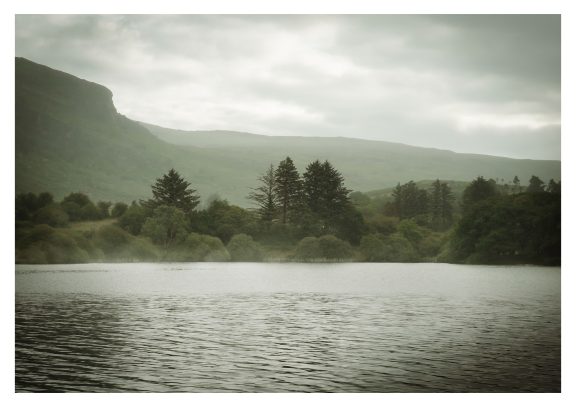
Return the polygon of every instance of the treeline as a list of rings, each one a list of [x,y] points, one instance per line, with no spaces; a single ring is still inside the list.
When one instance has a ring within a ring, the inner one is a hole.
[[[253,208],[245,209],[218,198],[209,199],[204,208],[199,208],[200,195],[173,169],[155,181],[151,188],[152,198],[130,203],[92,202],[86,194],[72,193],[57,203],[49,193],[19,194],[16,198],[16,262],[21,263],[66,263],[100,261],[357,261],[392,262],[438,261],[472,263],[513,263],[560,264],[560,184],[552,180],[547,185],[533,176],[527,188],[521,188],[515,177],[513,188],[504,188],[495,181],[479,177],[469,184],[458,201],[447,182],[436,180],[425,190],[412,181],[396,185],[386,203],[378,205],[367,195],[347,189],[342,174],[327,161],[309,163],[301,175],[289,156],[276,165],[270,165],[257,180],[248,197],[254,204]]]
[[[525,191],[520,193],[503,193],[497,187],[495,182],[480,177],[473,181],[465,191],[462,201],[462,216],[452,232],[448,247],[440,260],[469,263],[494,264],[513,264],[524,263],[554,265],[561,265],[561,184],[551,179],[547,185],[536,176],[532,176]]]

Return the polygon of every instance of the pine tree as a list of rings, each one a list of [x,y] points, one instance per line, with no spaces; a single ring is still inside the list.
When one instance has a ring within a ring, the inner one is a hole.
[[[344,186],[344,177],[327,161],[321,163],[317,160],[308,165],[306,171],[303,175],[304,180],[303,185],[303,191],[306,203],[310,210],[317,215],[324,221],[326,225],[331,224],[345,213],[350,205],[349,193],[352,192]]]
[[[559,180],[559,182],[555,182],[554,179],[550,179],[550,180],[546,189],[546,193],[547,192],[555,194],[560,194],[561,192],[561,185]]]
[[[512,191],[513,189],[513,194],[519,193],[521,189],[520,185],[520,181],[518,177],[519,176],[514,176],[513,182],[513,186]]]
[[[441,228],[444,229],[450,227],[452,223],[453,213],[454,210],[453,207],[454,196],[451,189],[447,183],[441,183],[441,209],[440,213],[441,223]]]
[[[432,185],[429,196],[429,208],[430,222],[432,227],[437,230],[441,228],[442,222],[442,184],[438,178]]]
[[[438,230],[443,230],[451,226],[453,213],[453,207],[452,203],[454,199],[451,189],[447,183],[442,183],[438,179],[432,184],[429,196],[429,206],[430,222],[433,229]]]
[[[301,183],[300,176],[291,158],[286,156],[286,159],[280,162],[274,174],[275,182],[274,188],[277,200],[281,213],[282,223],[286,224],[289,217],[290,212],[298,206],[300,201],[302,184]]]
[[[258,187],[253,189],[253,191],[248,195],[248,199],[254,201],[258,206],[257,211],[262,221],[272,221],[276,215],[278,210],[276,190],[276,182],[274,166],[271,164],[267,171],[260,177],[257,179],[262,183]]]
[[[533,175],[529,180],[529,184],[526,190],[526,192],[530,193],[534,193],[545,192],[544,186],[544,182],[538,177]]]
[[[172,168],[168,173],[157,179],[155,183],[152,187],[153,198],[142,203],[149,208],[153,209],[162,205],[175,207],[181,210],[185,213],[189,213],[193,211],[198,204],[200,199],[195,190],[190,188],[190,183],[186,181]]]
[[[469,184],[466,188],[463,193],[462,200],[462,206],[464,211],[468,210],[475,204],[481,201],[492,197],[498,195],[498,193],[495,181],[492,179],[487,180],[480,176],[479,176]]]
[[[397,216],[401,219],[406,219],[414,217],[421,214],[424,214],[428,211],[429,201],[427,190],[419,189],[413,181],[410,181],[404,185],[398,184],[394,189],[392,193],[393,200],[393,204]]]

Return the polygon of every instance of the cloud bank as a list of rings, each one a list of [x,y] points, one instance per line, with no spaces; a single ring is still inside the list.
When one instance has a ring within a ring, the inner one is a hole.
[[[106,86],[113,91],[115,104],[120,112],[131,118],[167,127],[190,130],[211,129],[235,130],[278,136],[336,136],[383,140],[456,151],[524,158],[560,159],[560,17],[552,15],[159,15],[152,16],[84,15],[19,15],[16,19],[16,54]]]

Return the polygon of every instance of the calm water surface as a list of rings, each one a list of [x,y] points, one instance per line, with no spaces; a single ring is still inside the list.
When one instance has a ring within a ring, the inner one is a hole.
[[[326,264],[174,263],[170,264],[101,264],[16,267],[16,391],[61,392],[560,392],[560,268],[462,266],[434,264]]]

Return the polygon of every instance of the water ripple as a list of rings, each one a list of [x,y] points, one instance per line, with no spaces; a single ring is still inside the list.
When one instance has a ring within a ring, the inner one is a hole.
[[[545,294],[538,297],[512,296],[509,300],[487,296],[447,296],[407,294],[287,292],[223,294],[219,293],[110,294],[60,293],[45,294],[23,292],[16,295],[16,390],[22,392],[487,392],[560,392],[560,320],[559,297]]]

